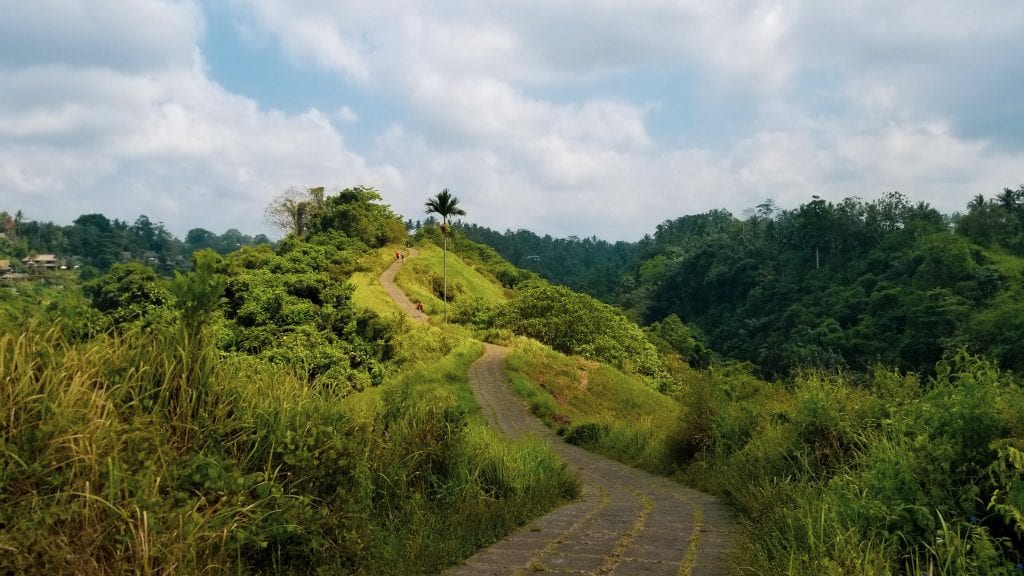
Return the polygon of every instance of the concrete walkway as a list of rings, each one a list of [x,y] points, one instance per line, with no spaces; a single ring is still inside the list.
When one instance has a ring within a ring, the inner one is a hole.
[[[505,348],[488,344],[485,354],[469,368],[470,384],[489,424],[512,436],[534,434],[548,441],[579,477],[583,484],[582,498],[530,523],[508,537],[446,572],[447,576],[475,576],[522,575],[540,572],[577,575],[724,576],[728,574],[727,555],[731,549],[735,527],[730,510],[713,497],[685,487],[668,479],[641,471],[565,443],[539,420],[528,413],[522,402],[510,389],[504,367]]]
[[[731,511],[715,498],[659,476],[640,471],[566,443],[529,413],[522,401],[511,391],[504,365],[507,349],[487,344],[485,354],[469,368],[470,386],[489,424],[514,437],[531,433],[549,442],[583,483],[581,498],[538,519],[444,573],[448,576],[506,576],[542,573],[575,575],[662,576],[728,576],[727,556],[733,547],[735,526]],[[381,278],[381,282],[396,301],[409,313],[417,310],[392,281],[401,263],[396,261]]]
[[[396,260],[388,267],[380,277],[380,283],[392,300],[410,316],[415,320],[426,322],[429,318],[425,313],[417,310],[415,305],[401,289],[395,284],[395,278],[398,272],[405,261]],[[409,249],[406,259],[417,256],[418,251],[414,249]]]

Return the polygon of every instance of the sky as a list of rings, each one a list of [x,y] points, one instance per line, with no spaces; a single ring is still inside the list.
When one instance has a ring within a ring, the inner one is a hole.
[[[1024,59],[1020,59],[1024,4],[1018,0],[846,0],[842,2],[743,0],[372,0],[0,0],[0,210],[21,210],[27,219],[69,224],[78,215],[97,212],[131,222],[142,213],[180,237],[192,228],[281,236],[263,219],[266,205],[288,188],[371,186],[404,218],[421,219],[426,198],[446,188],[459,198],[469,221],[499,230],[528,229],[542,234],[636,240],[667,219],[723,207],[738,215],[768,199],[787,209],[818,197],[873,199],[894,190],[951,214],[979,193],[989,197],[1024,183]]]

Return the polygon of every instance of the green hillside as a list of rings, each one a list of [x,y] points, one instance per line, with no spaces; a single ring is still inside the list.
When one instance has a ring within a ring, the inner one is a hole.
[[[448,295],[450,308],[449,313],[454,319],[462,319],[474,309],[494,309],[508,300],[507,291],[481,267],[468,264],[457,254],[449,252],[447,269]],[[426,314],[439,317],[443,312],[442,299],[444,276],[443,250],[428,240],[417,245],[418,255],[407,263],[398,274],[396,281],[414,302],[423,302]]]
[[[960,213],[946,214],[894,191],[870,202],[854,197],[835,203],[815,197],[794,208],[781,210],[769,200],[745,212],[741,218],[722,209],[665,220],[637,243],[613,245],[592,239],[538,237],[526,231],[501,234],[469,224],[460,228],[470,238],[490,243],[506,257],[537,270],[551,281],[579,288],[620,307],[644,324],[653,324],[674,316],[693,328],[701,343],[721,357],[751,363],[765,378],[785,378],[806,367],[865,374],[880,365],[930,377],[937,362],[963,348],[991,359],[1005,370],[1024,371],[1024,358],[1015,344],[1021,340],[1021,272],[1024,267],[1024,189],[1004,189],[992,198],[976,197]]]
[[[812,362],[773,382],[762,380],[752,365],[718,360],[699,370],[689,366],[701,357],[699,331],[672,318],[651,326],[646,333],[629,331],[625,316],[606,316],[602,303],[528,278],[514,285],[508,303],[498,307],[491,322],[476,327],[512,345],[508,366],[515,387],[533,411],[569,441],[638,466],[672,475],[725,497],[745,519],[739,562],[740,572],[758,574],[1016,574],[1024,547],[1024,418],[1024,392],[1014,374],[1001,372],[992,361],[965,351],[949,354],[928,370],[935,376],[918,376],[880,367],[866,374],[832,372]],[[985,304],[1000,327],[1024,317],[1011,309],[1019,276],[1018,258],[998,251],[981,251],[1003,277],[1003,292]],[[636,334],[657,351],[658,361],[652,374],[608,351],[616,348],[599,342],[638,345]],[[962,241],[944,236],[923,236],[915,249],[933,250],[933,260]],[[931,265],[926,258],[916,265],[920,283]],[[464,239],[455,241],[455,250],[480,250]],[[569,357],[550,348],[575,353]]]
[[[362,226],[289,238],[276,247],[245,248],[221,258],[209,251],[196,254],[193,272],[165,280],[143,265],[115,263],[110,272],[82,285],[73,276],[55,275],[0,289],[0,403],[5,415],[0,433],[0,574],[151,573],[395,574],[434,573],[483,547],[532,517],[576,496],[577,484],[551,450],[533,439],[511,441],[485,427],[466,384],[466,368],[483,349],[457,327],[417,326],[399,317],[363,277],[381,270],[382,257],[359,234],[382,228]],[[360,214],[357,203],[374,201],[366,196],[350,198],[343,209]],[[374,207],[363,212],[387,219],[389,213]]]
[[[888,198],[889,204],[811,204],[796,212],[737,220],[724,213],[682,218],[659,229],[633,279],[617,294],[629,312],[539,278],[455,232],[447,240],[449,324],[442,319],[444,232],[426,225],[411,239],[373,189],[357,188],[326,198],[315,189],[295,205],[294,232],[277,245],[247,246],[226,255],[197,251],[190,272],[167,278],[141,262],[114,264],[104,275],[43,274],[0,291],[0,573],[179,573],[388,574],[435,573],[577,494],[577,484],[551,449],[530,438],[512,441],[487,429],[467,384],[467,370],[488,340],[510,347],[507,369],[523,402],[570,442],[707,489],[731,503],[743,520],[736,569],[749,574],[1017,574],[1024,561],[1024,390],[1015,373],[1024,334],[1019,247],[1003,232],[980,244],[978,226],[950,229],[931,209]],[[411,321],[391,301],[376,280],[407,242],[418,254],[407,260],[396,282],[431,315],[427,323]],[[983,203],[973,216],[1000,216],[999,207]],[[878,228],[866,245],[853,241],[860,232]],[[813,253],[791,239],[821,240]]]

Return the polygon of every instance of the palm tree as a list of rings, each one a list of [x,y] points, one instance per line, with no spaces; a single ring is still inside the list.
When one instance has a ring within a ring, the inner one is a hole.
[[[20,236],[20,232],[21,224],[24,219],[23,211],[19,209],[16,212],[14,219],[14,233],[15,237]]]
[[[984,208],[986,203],[983,194],[978,194],[967,204],[967,208],[971,211],[980,210]]]
[[[444,320],[447,324],[447,242],[450,231],[450,226],[448,220],[450,216],[464,216],[466,212],[458,207],[459,199],[451,194],[446,187],[434,197],[430,197],[425,204],[427,214],[436,213],[442,217],[442,223],[441,228],[444,246],[443,283],[443,300]]]

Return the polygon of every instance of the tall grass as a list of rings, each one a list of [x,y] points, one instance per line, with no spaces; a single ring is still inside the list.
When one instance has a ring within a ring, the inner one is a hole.
[[[764,574],[1019,574],[1024,555],[1024,532],[1012,513],[998,514],[1001,504],[1024,501],[1024,472],[1005,457],[1010,451],[999,447],[1020,445],[1022,391],[1010,376],[998,374],[987,362],[962,353],[938,364],[936,378],[924,383],[882,370],[857,382],[836,375],[810,372],[797,375],[787,387],[762,383],[742,373],[709,372],[683,383],[684,416],[672,435],[672,442],[691,447],[676,453],[688,479],[728,498],[746,518],[742,563],[746,572]]]
[[[534,515],[575,494],[575,483],[549,450],[528,440],[511,443],[490,433],[465,408],[465,368],[479,353],[479,345],[452,342],[431,348],[425,363],[382,387],[378,401],[360,405],[375,412],[351,415],[354,399],[341,399],[295,378],[289,371],[246,356],[221,357],[208,343],[190,341],[188,329],[159,325],[121,335],[105,334],[83,342],[71,342],[58,330],[31,323],[20,332],[0,335],[0,574],[196,574],[260,573],[387,574],[430,573],[458,560]]]

